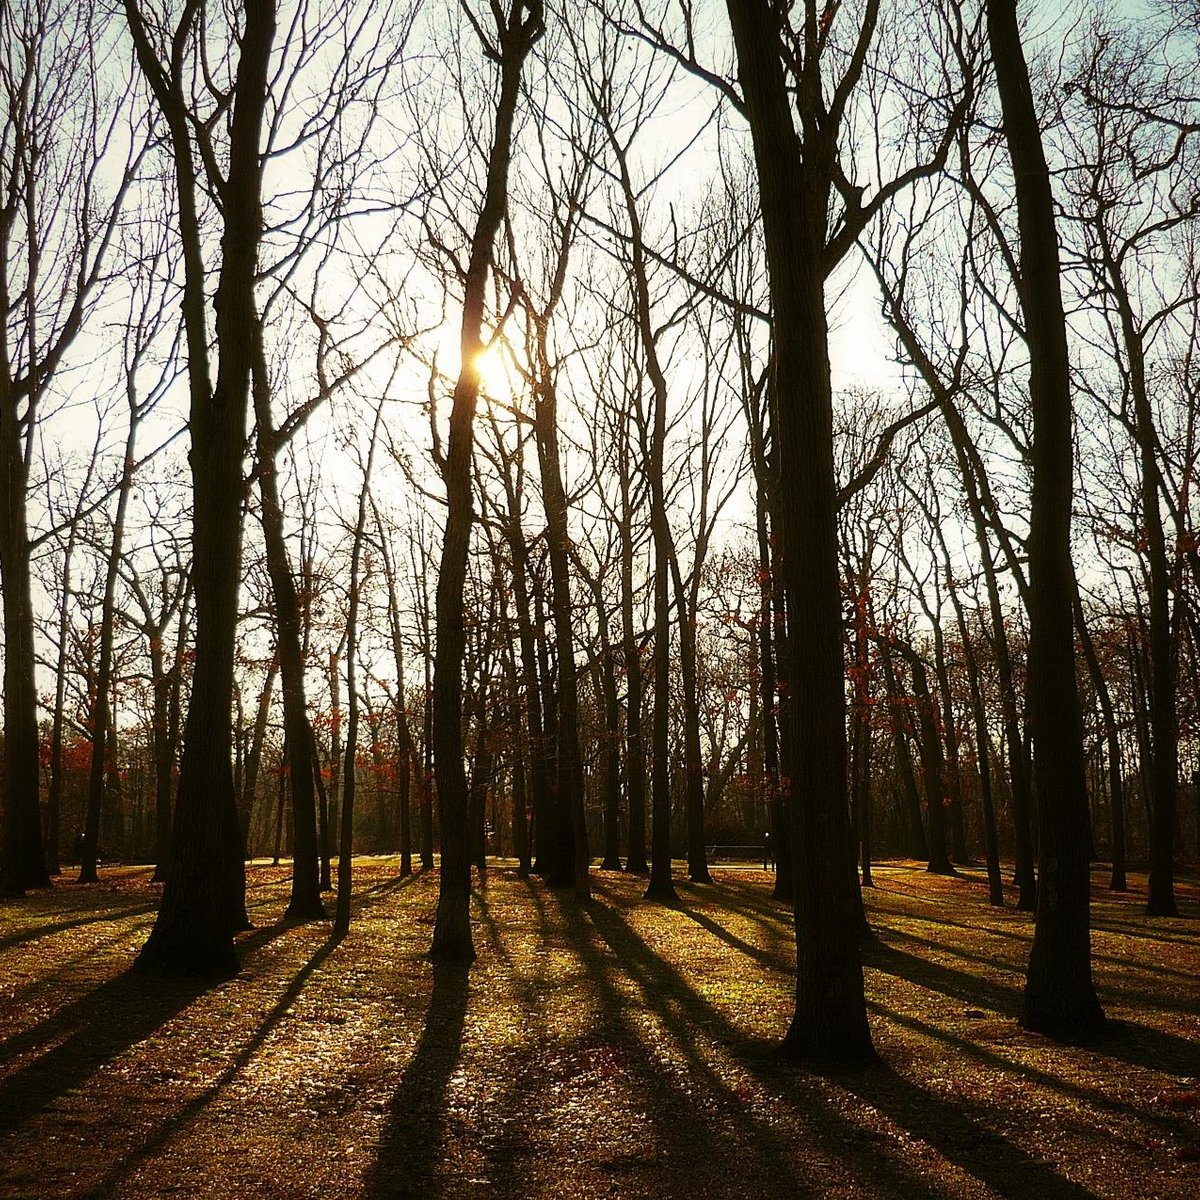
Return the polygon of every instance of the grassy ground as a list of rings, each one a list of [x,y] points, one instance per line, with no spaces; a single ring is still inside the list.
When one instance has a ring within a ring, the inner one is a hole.
[[[1032,923],[1024,913],[989,910],[978,872],[946,881],[904,863],[880,867],[867,905],[880,940],[866,951],[868,995],[881,1064],[865,1070],[812,1072],[780,1059],[773,1050],[790,1017],[793,953],[788,913],[769,898],[770,877],[756,870],[718,870],[715,886],[682,885],[680,906],[666,909],[641,902],[641,880],[599,874],[590,907],[503,868],[491,870],[475,896],[478,962],[471,971],[433,969],[422,959],[430,938],[437,876],[396,879],[394,859],[360,861],[356,918],[348,939],[334,945],[327,924],[285,924],[286,870],[255,865],[250,872],[252,931],[241,939],[242,974],[213,988],[128,973],[152,920],[156,891],[144,870],[110,869],[99,886],[67,885],[0,908],[0,1196],[427,1197],[886,1197],[1189,1198],[1200,1196],[1200,937],[1194,920],[1148,920],[1141,915],[1145,879],[1123,898],[1096,887],[1094,953],[1103,1003],[1119,1024],[1112,1038],[1090,1049],[1065,1048],[1019,1030],[1015,1022]],[[1179,890],[1185,913],[1196,916],[1200,892],[1193,883]]]

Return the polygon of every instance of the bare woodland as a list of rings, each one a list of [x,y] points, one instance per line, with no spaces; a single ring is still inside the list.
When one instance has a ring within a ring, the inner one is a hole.
[[[1090,871],[1100,861],[1118,894],[1133,870],[1148,869],[1147,916],[1177,917],[1176,871],[1200,859],[1200,549],[1193,523],[1200,438],[1200,9],[1190,0],[1019,6],[1012,0],[767,5],[763,0],[496,0],[422,5],[21,0],[0,6],[0,572],[4,595],[1,889],[6,905],[112,862],[154,863],[162,897],[137,965],[149,975],[236,975],[247,915],[247,858],[289,862],[287,917],[350,929],[355,854],[399,854],[400,872],[437,878],[436,916],[424,947],[437,967],[483,958],[471,893],[498,859],[586,909],[606,871],[644,877],[644,908],[673,905],[680,881],[703,888],[721,854],[774,861],[774,894],[794,911],[796,996],[782,1048],[804,1062],[847,1064],[875,1057],[862,965],[873,862],[913,858],[939,877],[979,864],[989,900],[1033,914],[1020,1025],[1074,1044],[1106,1031],[1090,942]]]

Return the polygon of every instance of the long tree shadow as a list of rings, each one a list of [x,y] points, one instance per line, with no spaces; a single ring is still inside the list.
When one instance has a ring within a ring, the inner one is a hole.
[[[982,1004],[1015,1021],[1020,1015],[1021,997],[1019,991],[973,974],[936,963],[881,942],[864,954],[864,964],[970,1005]],[[1200,1077],[1200,1046],[1195,1041],[1136,1022],[1112,1021],[1107,1035],[1094,1048],[1108,1057],[1150,1070],[1190,1078]],[[1106,993],[1133,1003],[1152,1004],[1164,1010],[1184,1012],[1192,1011],[1185,1002],[1174,1002],[1161,997],[1143,994],[1117,984]],[[915,942],[920,941],[908,935],[898,935]]]
[[[181,976],[149,974],[131,967],[56,1012],[46,1020],[5,1040],[0,1051],[8,1059],[46,1047],[50,1048],[0,1081],[0,1133],[12,1130],[68,1092],[80,1087],[92,1074],[147,1037],[213,987],[214,981]],[[281,927],[265,928],[238,943],[242,951],[257,951],[283,931]]]
[[[982,936],[1013,941],[1019,944],[1024,952],[1022,958],[1027,956],[1033,933],[1031,920],[1022,927],[1009,929],[998,926],[993,914],[986,924],[973,924],[965,920],[956,920],[944,914],[906,913],[902,917],[876,912],[874,916],[877,927],[892,933],[901,934],[892,921],[902,919],[907,926],[922,925],[932,926],[935,931],[940,929],[957,930],[974,939],[978,939]],[[1194,980],[1195,974],[1156,964],[1154,966],[1093,947],[1092,959],[1095,964],[1107,964],[1153,976],[1168,976],[1182,980]],[[1093,932],[1110,932],[1116,937],[1136,942],[1145,931],[1136,929],[1128,932],[1107,929],[1100,918],[1093,918]],[[943,941],[944,948],[963,957],[971,957],[967,953]],[[905,933],[911,939],[924,944],[924,939]],[[1023,964],[1013,963],[1012,970],[1023,969]],[[1011,910],[1014,917],[1029,916]]]
[[[414,885],[422,879],[422,873],[418,871],[405,876],[398,875],[355,891],[353,897],[352,917],[360,909],[368,909],[381,900],[404,888]]]
[[[504,1084],[488,1107],[488,1118],[479,1131],[480,1174],[486,1179],[487,1195],[522,1199],[538,1192],[535,1180],[541,1160],[535,1138],[539,1112],[549,1096],[558,1096],[563,1059],[570,1060],[573,1047],[564,1043],[548,1014],[554,992],[547,960],[536,953],[528,969],[520,967],[501,935],[501,929],[484,895],[474,896],[490,950],[506,965],[507,983],[520,1003],[520,1040],[498,1056],[493,1049],[489,1062],[493,1077]],[[538,925],[530,936],[540,948],[563,943],[560,933],[552,926],[540,892],[527,877],[519,882],[528,890]],[[549,1054],[556,1070],[546,1062]]]
[[[1014,1142],[990,1129],[971,1114],[976,1105],[946,1101],[902,1076],[883,1063],[870,1070],[868,1079],[861,1073],[830,1073],[839,1084],[889,1117],[895,1124],[910,1130],[950,1161],[1003,1196],[1035,1196],[1042,1200],[1097,1200],[1094,1192],[1056,1171],[1052,1164],[1030,1155]]]
[[[1173,1136],[1187,1135],[1186,1120],[1181,1114],[1167,1112],[1155,1113],[1030,1064],[1008,1057],[978,1042],[962,1039],[933,1024],[875,1002],[869,1002],[868,1007],[873,1014],[878,1014],[924,1038],[930,1038],[943,1043],[947,1052],[996,1070],[1020,1076],[1022,1080],[1060,1094],[1073,1102],[1072,1109],[1078,1111],[1080,1105],[1105,1111]]]
[[[299,969],[277,1002],[233,1060],[210,1085],[155,1130],[154,1134],[121,1158],[121,1162],[88,1194],[97,1200],[116,1191],[121,1183],[130,1176],[139,1165],[165,1146],[176,1134],[198,1116],[247,1065],[285,1015],[289,1012],[312,974],[317,971],[343,940],[340,935],[332,933]]]
[[[865,1070],[823,1073],[937,1149],[960,1168],[1002,1194],[1029,1194],[1053,1200],[1085,1200],[1093,1194],[972,1116],[967,1106],[943,1099],[899,1077],[883,1064]],[[650,949],[619,912],[606,906],[594,906],[588,915],[623,965],[646,980],[648,997],[671,996],[676,1003],[654,1002],[664,1022],[672,1027],[683,1043],[697,1036],[693,1023],[720,1029],[721,1039],[736,1052],[744,1065],[799,1112],[812,1109],[813,1099],[809,1075],[773,1055],[763,1055],[761,1042],[757,1046],[687,984],[678,971]],[[897,1163],[875,1154],[873,1169],[895,1170]],[[861,1162],[869,1147],[854,1145],[854,1156]],[[855,1132],[852,1128],[841,1131],[842,1139]],[[894,1193],[914,1195],[909,1183],[906,1191]],[[1012,1191],[1018,1180],[1021,1191]]]
[[[738,1197],[778,1191],[788,1195],[821,1195],[823,1181],[810,1175],[814,1156],[834,1179],[869,1177],[873,1196],[910,1200],[940,1196],[917,1172],[885,1151],[870,1132],[844,1119],[804,1078],[795,1081],[801,1095],[794,1107],[803,1114],[803,1136],[814,1144],[812,1156],[799,1155],[794,1140],[778,1129],[775,1119],[748,1106],[744,1096],[710,1059],[708,1049],[714,1041],[730,1049],[738,1064],[763,1080],[769,1079],[768,1063],[779,1063],[773,1048],[741,1031],[685,981],[677,969],[652,950],[616,909],[593,904],[586,912],[587,926],[578,913],[571,922],[582,955],[620,1014],[625,1000],[587,935],[589,925],[623,974],[631,978],[688,1063],[691,1080],[677,1087],[668,1072],[646,1069],[645,1088],[658,1102],[657,1120],[682,1169],[696,1171],[700,1192],[715,1160],[725,1174],[719,1194]],[[697,1130],[705,1149],[697,1155]]]
[[[126,918],[146,915],[156,910],[159,903],[155,900],[125,907],[96,912],[73,919],[31,927],[21,932],[0,937],[0,953],[11,948],[70,930],[97,923],[119,921]]]
[[[446,1093],[461,1052],[469,994],[469,967],[440,964],[433,966],[433,985],[422,1035],[392,1100],[377,1157],[366,1179],[369,1195],[381,1197],[433,1197],[441,1193],[436,1170],[446,1148],[447,1134]]]
[[[794,949],[794,943],[785,944],[784,938],[775,939],[777,944],[773,948],[765,949],[744,940],[714,919],[692,907],[684,907],[681,911],[707,932],[720,939],[737,952],[755,960],[761,965],[777,970],[787,970],[786,949]]]
[[[1189,947],[1195,949],[1200,943],[1194,934],[1189,934],[1186,929],[1178,930],[1170,926],[1164,928],[1150,924],[1151,918],[1123,917],[1110,917],[1103,914],[1094,914],[1091,923],[1093,931],[1112,934],[1136,940]],[[1192,920],[1190,915],[1177,918],[1152,918],[1156,921],[1172,920],[1182,923]]]
[[[1112,1022],[1111,1037],[1102,1045],[1103,1053],[1108,1057],[1142,1068],[1192,1080],[1200,1078],[1200,1045],[1196,1041],[1163,1031],[1137,1022],[1121,1020]]]
[[[972,1006],[983,1005],[1014,1020],[1020,1015],[1021,995],[1017,990],[976,974],[971,974],[912,954],[887,941],[880,939],[864,948],[863,958],[864,965],[938,992]],[[887,937],[922,945],[928,945],[912,935],[888,929]],[[982,965],[1007,969],[1003,962],[990,959],[985,956],[963,954]]]
[[[645,1153],[661,1161],[673,1180],[673,1194],[751,1195],[774,1179],[786,1194],[810,1194],[810,1187],[802,1185],[789,1159],[791,1148],[766,1125],[756,1120],[702,1052],[705,1025],[714,1014],[605,904],[593,904],[584,912],[568,897],[554,894],[570,946],[588,974],[606,1026],[620,1033],[621,1040],[636,1048],[640,1040],[630,1021],[628,1000],[618,981],[619,974],[631,979],[687,1063],[687,1078],[681,1078],[652,1056],[630,1055],[629,1066],[638,1082],[639,1101],[654,1130],[656,1144]],[[724,1163],[724,1179],[713,1179],[712,1162]],[[621,1169],[637,1169],[637,1162],[621,1162]]]

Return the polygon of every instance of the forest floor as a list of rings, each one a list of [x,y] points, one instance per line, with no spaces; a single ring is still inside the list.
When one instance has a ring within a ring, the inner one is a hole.
[[[395,858],[356,861],[356,912],[349,936],[334,943],[327,924],[285,923],[286,868],[250,867],[251,931],[241,938],[242,973],[213,987],[128,971],[152,921],[158,892],[144,869],[108,868],[98,886],[68,883],[0,907],[0,1196],[411,1197],[884,1197],[1189,1198],[1200,1197],[1200,886],[1180,885],[1184,920],[1145,919],[1143,876],[1126,896],[1112,896],[1096,873],[1094,954],[1099,991],[1115,1030],[1092,1048],[1065,1047],[1024,1032],[1015,1024],[1032,927],[1028,914],[988,908],[980,871],[940,879],[906,863],[879,866],[866,903],[879,941],[865,949],[867,994],[880,1063],[857,1070],[809,1070],[781,1058],[775,1049],[790,1019],[795,955],[788,910],[770,899],[770,876],[758,870],[717,870],[714,886],[679,885],[680,904],[666,908],[641,901],[642,880],[597,872],[590,906],[495,867],[475,893],[477,965],[434,971],[425,960],[437,890],[435,872],[397,879]]]

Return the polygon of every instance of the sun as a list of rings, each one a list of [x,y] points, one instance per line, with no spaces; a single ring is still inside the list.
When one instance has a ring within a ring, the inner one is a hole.
[[[493,341],[476,356],[475,364],[479,373],[481,394],[489,398],[507,401],[511,399],[515,389],[514,368],[499,341]]]

